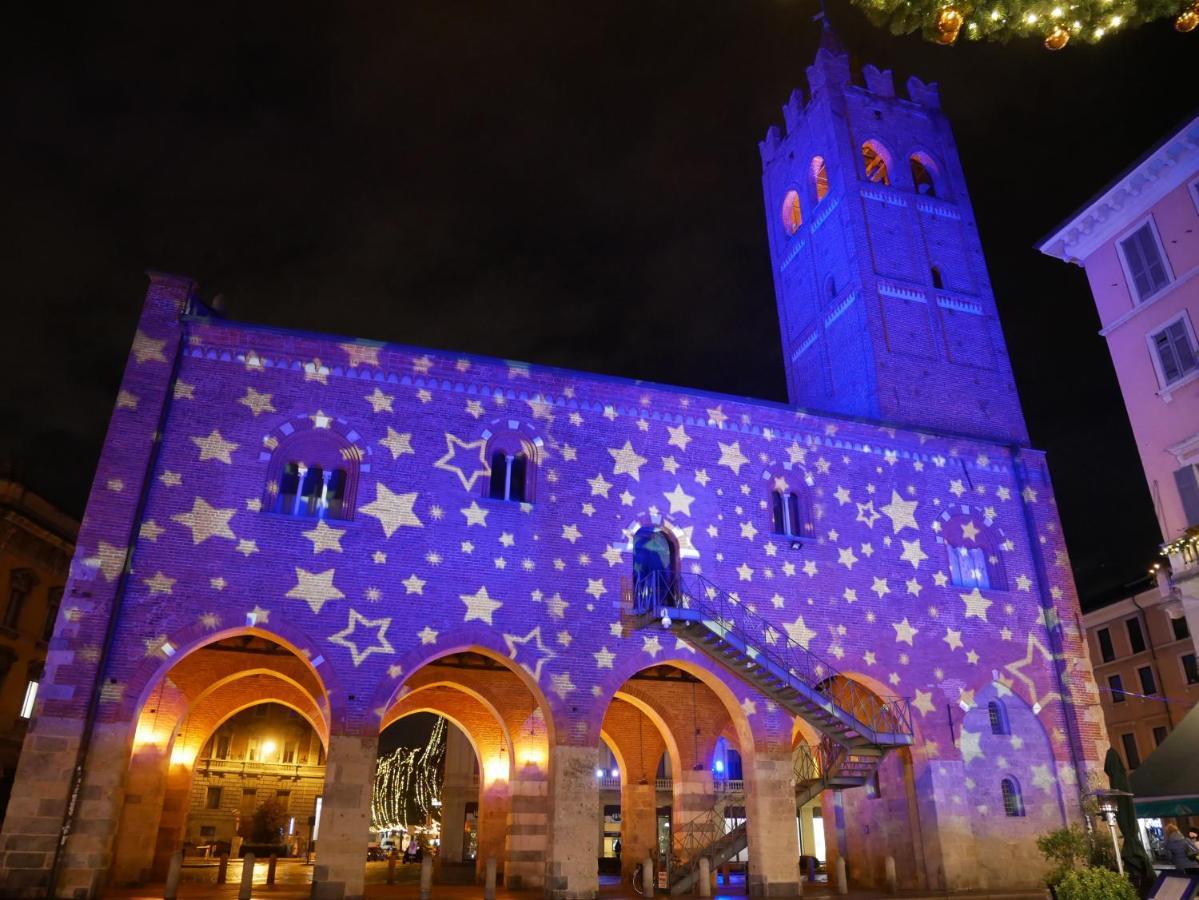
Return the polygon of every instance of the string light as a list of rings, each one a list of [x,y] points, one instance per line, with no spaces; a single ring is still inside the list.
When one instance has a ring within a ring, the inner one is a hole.
[[[971,40],[1007,41],[1013,38],[1039,38],[1049,50],[1059,50],[1076,40],[1094,43],[1115,32],[1137,27],[1159,19],[1172,18],[1177,32],[1188,32],[1199,28],[1199,0],[1076,0],[1052,5],[1044,0],[1003,0],[1003,6],[975,6],[950,0],[852,0],[876,25],[885,26],[894,34],[922,33],[926,39],[948,46],[954,44],[962,32]]]
[[[377,831],[400,830],[405,832],[422,831],[425,822],[438,817],[433,815],[439,804],[442,782],[442,772],[446,743],[446,721],[439,717],[425,746],[420,748],[402,747],[378,759],[371,804],[372,828]],[[415,822],[409,822],[409,812],[416,810]]]

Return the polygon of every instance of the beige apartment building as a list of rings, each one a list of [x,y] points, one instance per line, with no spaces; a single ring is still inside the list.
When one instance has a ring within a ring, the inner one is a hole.
[[[0,475],[0,583],[6,592],[0,596],[0,820],[3,820],[27,726],[33,710],[74,547],[78,523],[17,481]]]
[[[307,720],[293,709],[274,703],[258,703],[231,717],[218,728],[196,759],[194,777],[189,796],[186,843],[202,852],[214,852],[232,843],[240,822],[269,800],[275,799],[284,808],[283,840],[293,855],[304,854],[311,838],[317,800],[324,788],[325,773],[323,741]]]
[[[1176,593],[1164,581],[1162,590],[1156,587],[1085,614],[1083,620],[1111,746],[1118,750],[1129,770],[1135,769],[1162,743],[1199,700],[1199,667],[1194,639]]]

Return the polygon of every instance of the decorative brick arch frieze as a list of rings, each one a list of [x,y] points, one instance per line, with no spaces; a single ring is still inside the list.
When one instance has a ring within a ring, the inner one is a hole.
[[[347,696],[343,693],[337,671],[325,659],[319,643],[305,632],[283,621],[214,630],[200,621],[193,621],[166,636],[138,664],[129,677],[120,703],[114,705],[113,721],[128,721],[132,727],[151,693],[176,665],[193,652],[205,646],[227,638],[251,634],[270,640],[288,649],[305,664],[323,690],[328,709],[329,730],[335,734],[344,727],[347,719]],[[246,618],[256,615],[250,612]]]
[[[264,436],[258,458],[266,467],[263,483],[262,510],[272,512],[284,469],[290,461],[299,461],[328,470],[340,468],[346,472],[343,496],[343,511],[339,518],[353,518],[361,475],[370,473],[373,453],[370,445],[349,421],[319,411],[292,417],[277,425]]]

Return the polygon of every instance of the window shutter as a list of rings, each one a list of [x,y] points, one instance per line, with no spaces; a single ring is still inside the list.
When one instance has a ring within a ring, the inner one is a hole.
[[[1175,471],[1174,476],[1176,484],[1182,503],[1187,527],[1199,524],[1199,476],[1195,465],[1187,465]]]
[[[1153,235],[1151,225],[1148,222],[1121,243],[1137,299],[1141,300],[1153,294],[1168,282],[1164,263]]]
[[[1174,346],[1168,329],[1164,329],[1153,336],[1153,341],[1159,360],[1164,378],[1167,385],[1171,384],[1182,377],[1182,371],[1181,364],[1176,355]]]
[[[1174,350],[1175,356],[1182,374],[1186,374],[1196,367],[1196,355],[1184,322],[1180,319],[1167,327],[1166,331]]]

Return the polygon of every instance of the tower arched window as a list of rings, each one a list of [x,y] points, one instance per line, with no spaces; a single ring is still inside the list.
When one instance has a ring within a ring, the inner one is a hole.
[[[932,266],[930,269],[930,275],[933,286],[936,289],[944,289],[944,280],[942,270],[937,266]]]
[[[992,734],[997,735],[1009,735],[1011,731],[1006,709],[1003,703],[997,700],[990,700],[987,707],[989,722]]]
[[[931,197],[937,197],[935,168],[929,158],[923,154],[918,153],[912,155],[909,160],[910,170],[914,188],[920,194]]]
[[[268,502],[263,507],[277,514],[305,518],[332,519],[348,519],[352,517],[354,496],[358,479],[360,452],[341,434],[329,428],[316,427],[294,434],[280,443],[272,455],[269,469]]]
[[[487,447],[487,458],[490,471],[484,485],[485,497],[496,500],[517,503],[533,503],[534,494],[537,448],[534,442],[513,431],[505,431],[490,438]]]
[[[862,153],[866,177],[870,181],[878,184],[887,185],[891,184],[889,169],[889,155],[879,142],[870,140],[862,144]]]
[[[788,236],[794,235],[803,224],[803,218],[800,198],[798,192],[793,189],[787,192],[784,197],[781,213],[784,230]]]
[[[836,280],[833,275],[829,275],[825,282],[826,294],[829,299],[835,299],[837,295],[837,289]]]
[[[1020,789],[1015,779],[1008,777],[1001,780],[1001,790],[1005,815],[1009,817],[1021,817],[1025,815]]]
[[[810,169],[814,192],[817,204],[819,204],[829,192],[829,181],[827,169],[824,158],[820,156],[815,156],[811,162]]]

